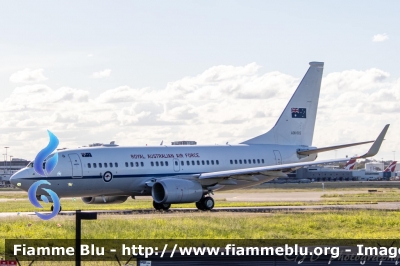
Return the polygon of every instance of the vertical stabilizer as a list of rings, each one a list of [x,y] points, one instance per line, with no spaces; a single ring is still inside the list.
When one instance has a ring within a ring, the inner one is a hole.
[[[397,162],[398,161],[392,161],[392,163],[383,171],[386,172],[394,172],[396,168]]]
[[[317,111],[324,62],[310,62],[310,67],[297,88],[283,112],[273,128],[266,133],[246,141],[242,142],[242,144],[271,144],[294,145],[303,145],[310,146],[312,142]]]
[[[346,164],[344,168],[346,170],[353,170],[355,166],[356,162],[356,159],[353,158],[349,160]]]

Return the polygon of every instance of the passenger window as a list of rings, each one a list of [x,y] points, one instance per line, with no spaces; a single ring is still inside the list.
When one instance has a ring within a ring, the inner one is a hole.
[[[161,166],[164,166],[164,164],[162,160],[160,163]]]
[[[212,160],[211,159],[211,164],[214,165],[214,161]]]
[[[202,165],[205,165],[205,163],[203,159],[202,161]]]
[[[251,164],[251,159],[250,160],[249,158],[248,163]]]
[[[107,168],[107,163],[104,163],[104,167]]]
[[[159,162],[157,160],[156,162],[156,166],[159,166]]]
[[[256,160],[254,158],[253,160],[253,164],[256,164]]]
[[[195,163],[196,162],[192,161],[192,165],[195,165]]]
[[[88,164],[88,168],[91,168],[91,164],[89,162]]]
[[[93,163],[93,167],[96,168],[97,168],[97,167],[96,163]]]
[[[139,167],[139,163],[137,162],[135,163],[136,167]]]
[[[264,163],[264,159],[262,159],[262,163]]]
[[[118,167],[118,163],[116,161],[115,163],[115,167]]]
[[[257,163],[260,164],[260,159],[257,159]]]
[[[181,165],[183,166],[184,165],[184,161],[181,161]]]
[[[102,168],[102,163],[99,163],[99,168]]]
[[[128,162],[125,162],[125,166],[128,167]],[[107,167],[106,164],[105,167]]]
[[[130,162],[130,166],[133,167],[134,167],[134,166],[133,162]]]
[[[175,161],[175,165],[178,166],[178,161]]]
[[[237,164],[237,160],[235,160],[235,164]]]
[[[219,165],[219,161],[217,160],[216,159],[216,164]]]
[[[168,162],[166,161],[165,160],[165,165],[168,166]]]
[[[233,160],[230,160],[230,164],[233,164]]]
[[[109,162],[111,163],[109,163],[111,168],[113,167],[113,163]]]
[[[245,158],[244,160],[244,164],[247,164],[247,160]]]
[[[200,165],[200,161],[198,159],[197,161],[197,165]]]
[[[142,168],[144,165],[144,163],[142,161],[141,164]]]
[[[242,164],[242,160],[239,160],[239,164]]]
[[[190,165],[190,163],[191,162],[187,161],[187,165]]]
[[[154,165],[154,163],[152,161],[151,164],[152,168]]]
[[[207,159],[206,164],[209,165],[209,160],[208,161]]]

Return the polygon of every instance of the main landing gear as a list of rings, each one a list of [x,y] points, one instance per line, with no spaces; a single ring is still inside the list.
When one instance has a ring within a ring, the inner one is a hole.
[[[172,205],[167,203],[161,204],[163,203],[156,203],[154,200],[153,202],[153,207],[157,210],[165,210],[165,211],[169,210],[169,209],[171,206]]]
[[[203,210],[204,211],[213,209],[214,205],[214,201],[212,197],[210,197],[206,196],[208,197],[204,197],[198,202],[196,202],[196,206],[199,210]]]
[[[55,210],[54,209],[54,205],[51,206],[51,211]],[[62,208],[61,204],[60,207],[59,214],[61,212]]]

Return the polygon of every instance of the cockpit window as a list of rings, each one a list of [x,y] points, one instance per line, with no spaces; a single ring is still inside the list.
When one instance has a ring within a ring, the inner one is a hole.
[[[33,162],[31,162],[25,167],[29,168],[33,168]]]

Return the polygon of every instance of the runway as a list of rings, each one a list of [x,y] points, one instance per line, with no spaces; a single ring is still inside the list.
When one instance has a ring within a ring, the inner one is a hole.
[[[302,202],[306,204],[308,202],[313,205],[305,206],[279,206],[257,207],[218,207],[217,201],[215,208],[207,213],[262,213],[285,212],[321,211],[326,211],[330,210],[335,211],[355,209],[363,209],[368,210],[372,209],[381,210],[400,210],[400,202],[380,202],[377,204],[363,204],[341,205],[314,205],[321,200],[321,195],[332,193],[337,193],[340,191],[314,191],[272,192],[262,189],[255,192],[226,192],[216,193],[212,196],[216,201],[221,200],[239,202]],[[169,211],[157,211],[153,209],[129,210],[113,210],[110,204],[110,210],[104,210],[94,211],[101,215],[145,215],[158,214],[201,213],[205,213],[204,211],[200,211],[195,208],[177,208],[178,204],[173,204]],[[0,217],[31,216],[36,216],[34,212],[2,212]],[[74,215],[74,211],[63,211],[58,215],[66,217]],[[23,200],[28,200],[23,198],[15,199],[0,199],[2,205],[8,201]],[[367,191],[353,190],[351,191],[345,191],[346,194],[361,193]],[[138,199],[145,199],[152,200],[150,196],[138,197]]]
[[[167,211],[157,211],[153,209],[131,210],[100,210],[82,211],[85,212],[96,212],[100,215],[137,215],[162,214],[197,213],[245,213],[265,213],[288,212],[318,211],[327,211],[364,210],[392,210],[390,211],[400,210],[400,202],[382,202],[384,203],[372,204],[340,205],[324,205],[302,206],[281,206],[259,207],[225,207],[219,208],[217,207],[210,211],[201,211],[195,208],[172,208]],[[0,217],[31,216],[36,216],[34,212],[4,212],[0,213]],[[74,216],[76,211],[63,211],[58,214],[61,216]]]

